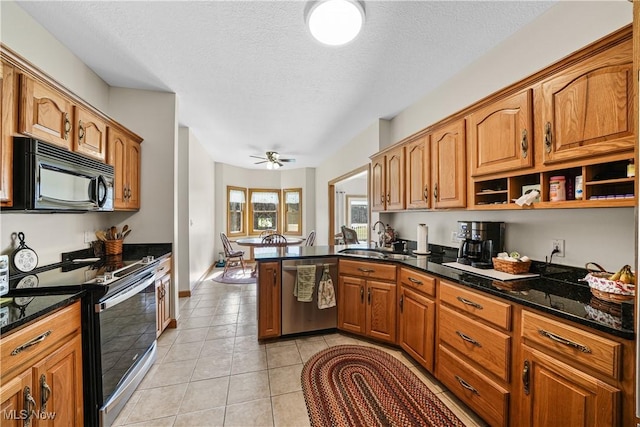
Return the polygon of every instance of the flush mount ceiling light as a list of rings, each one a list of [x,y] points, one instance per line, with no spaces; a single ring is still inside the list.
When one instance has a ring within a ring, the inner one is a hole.
[[[322,43],[333,46],[338,46],[348,43],[356,37],[360,31],[363,25],[365,17],[364,9],[361,2],[353,0],[324,0],[313,2],[308,10],[307,17],[307,25],[313,37]]]

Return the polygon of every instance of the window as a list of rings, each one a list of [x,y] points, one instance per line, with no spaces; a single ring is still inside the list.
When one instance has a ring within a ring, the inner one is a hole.
[[[227,189],[228,211],[227,216],[227,235],[231,236],[234,235],[246,235],[245,225],[246,223],[245,217],[246,197],[246,189],[242,188],[228,186]]]
[[[302,235],[302,214],[301,210],[302,204],[302,188],[298,188],[294,189],[283,189],[284,219],[284,224],[283,228],[285,234]]]
[[[363,241],[368,241],[368,201],[366,196],[346,195],[346,216],[347,226],[357,231],[358,240]]]
[[[249,189],[250,196],[249,231],[250,234],[258,234],[262,231],[267,230],[279,230],[278,224],[280,199],[280,190],[267,190]]]

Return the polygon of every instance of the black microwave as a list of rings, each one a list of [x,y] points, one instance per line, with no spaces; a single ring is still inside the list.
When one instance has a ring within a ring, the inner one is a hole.
[[[34,139],[22,137],[15,137],[13,151],[13,206],[9,210],[62,212],[113,211],[113,197],[114,167],[80,154],[72,152],[51,144]]]

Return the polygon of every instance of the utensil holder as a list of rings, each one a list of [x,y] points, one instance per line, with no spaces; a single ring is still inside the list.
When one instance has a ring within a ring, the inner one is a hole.
[[[114,255],[121,254],[123,251],[123,241],[122,239],[118,239],[116,240],[107,240],[104,242],[105,246],[105,254],[108,255]]]

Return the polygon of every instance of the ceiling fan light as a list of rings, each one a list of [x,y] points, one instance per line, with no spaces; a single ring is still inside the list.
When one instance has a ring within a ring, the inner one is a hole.
[[[267,165],[267,169],[272,170],[274,167],[274,162],[273,164],[270,160],[268,163],[267,161],[266,167]]]
[[[364,9],[359,1],[353,0],[322,0],[314,3],[308,11],[307,20],[307,25],[313,37],[322,43],[333,46],[337,46],[345,44],[354,39],[359,33],[363,25],[365,17]]]

